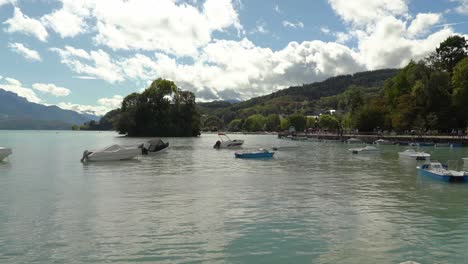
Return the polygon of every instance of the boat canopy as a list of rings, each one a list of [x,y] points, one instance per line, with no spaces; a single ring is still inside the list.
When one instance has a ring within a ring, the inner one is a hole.
[[[145,145],[145,147],[149,150],[147,151],[153,152],[158,151],[166,147],[167,147],[168,143],[164,143],[160,138],[154,138],[156,139],[149,140]]]

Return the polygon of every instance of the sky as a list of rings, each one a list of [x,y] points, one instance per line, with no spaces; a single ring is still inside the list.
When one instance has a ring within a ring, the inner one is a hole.
[[[0,88],[16,93],[32,102],[100,115],[118,107],[125,96],[133,92],[142,92],[154,79],[163,78],[173,80],[180,89],[194,91],[198,101],[227,100],[244,100],[276,91],[287,87],[320,81],[333,76],[377,69],[403,67],[411,60],[418,61],[426,56],[448,37],[455,34],[468,36],[468,0],[232,0],[0,0]]]

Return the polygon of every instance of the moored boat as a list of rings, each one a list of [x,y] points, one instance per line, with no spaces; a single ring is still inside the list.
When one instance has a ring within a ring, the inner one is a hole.
[[[468,181],[468,173],[463,171],[459,171],[449,170],[447,165],[444,165],[438,162],[431,162],[429,163],[420,165],[417,168],[421,174],[427,176],[445,181],[450,182],[464,182]]]
[[[387,140],[383,139],[379,139],[375,141],[374,140],[374,144],[381,145],[393,145],[394,143],[394,142]]]
[[[349,144],[360,144],[364,143],[363,141],[357,138],[349,138],[346,142]]]
[[[363,148],[353,148],[349,149],[353,154],[366,153],[375,153],[379,151],[378,148],[371,146],[367,146]]]
[[[230,138],[224,133],[220,133],[222,132],[218,133],[218,137],[221,139],[217,141],[213,147],[214,148],[218,149],[223,148],[237,148],[242,146],[244,142],[244,140],[240,140],[236,139],[233,140]]]
[[[259,149],[258,151],[248,152],[236,152],[235,155],[236,158],[252,159],[267,158],[272,158],[275,152],[269,151],[265,149]]]
[[[9,148],[0,147],[0,162],[4,160],[7,157],[12,154],[12,150]]]
[[[141,149],[142,155],[152,155],[160,153],[166,151],[169,146],[169,142],[164,143],[161,139],[157,138],[150,140],[147,142],[139,146]]]
[[[400,157],[405,158],[407,158],[417,160],[427,160],[429,159],[431,155],[427,153],[423,152],[419,152],[412,149],[408,149],[406,150],[398,153]]]
[[[99,150],[91,151],[85,150],[82,157],[81,162],[91,162],[108,161],[112,161],[129,160],[134,158],[141,153],[141,149],[137,147],[126,147],[115,144]]]

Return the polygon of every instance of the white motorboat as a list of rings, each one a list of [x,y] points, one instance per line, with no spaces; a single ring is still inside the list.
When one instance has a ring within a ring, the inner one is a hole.
[[[4,160],[7,157],[12,154],[12,150],[9,148],[0,147],[0,162]]]
[[[112,161],[127,160],[134,159],[137,155],[141,154],[141,149],[137,147],[126,147],[122,146],[115,144],[117,145],[112,145],[102,149],[94,151],[90,151],[86,150],[84,152],[81,161],[84,162]]]
[[[213,147],[214,148],[218,149],[221,148],[234,148],[243,146],[244,140],[239,140],[235,139],[233,140],[230,138],[224,133],[218,133],[220,140],[217,141]]]
[[[349,149],[353,154],[366,153],[375,153],[379,151],[376,147],[371,146],[367,146],[363,148],[353,148]]]
[[[374,144],[381,145],[391,145],[395,144],[391,141],[383,139],[379,139],[375,141],[374,140]]]
[[[364,143],[363,141],[357,138],[349,138],[346,142],[349,144],[360,144]]]
[[[160,153],[166,151],[169,146],[169,142],[164,143],[161,139],[157,138],[150,140],[147,142],[139,146],[139,148],[141,148],[143,156],[144,155],[152,155]]]
[[[417,160],[427,160],[432,156],[429,154],[424,152],[420,152],[413,149],[408,149],[402,152],[399,152],[399,156],[403,158],[407,158]]]

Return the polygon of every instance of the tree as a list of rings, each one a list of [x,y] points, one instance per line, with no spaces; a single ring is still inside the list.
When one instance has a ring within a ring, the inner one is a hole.
[[[172,81],[161,79],[157,79],[146,89],[141,94],[135,93],[129,95],[122,101],[122,108],[116,123],[116,127],[119,133],[131,136],[195,136],[199,134],[200,130],[200,116],[196,107],[194,94],[188,91],[181,91]]]
[[[267,116],[266,121],[266,130],[269,131],[278,131],[280,128],[280,120],[279,115],[275,114],[271,114]]]
[[[288,130],[290,126],[289,120],[287,118],[281,117],[280,118],[280,129],[283,131]]]
[[[468,44],[465,38],[461,36],[456,35],[449,37],[441,43],[434,53],[427,59],[429,64],[433,66],[434,68],[446,71],[451,73],[456,65],[464,58],[468,57]]]
[[[336,117],[332,115],[328,114],[325,114],[320,116],[319,123],[320,128],[328,130],[335,131],[340,129],[340,123]]]
[[[382,110],[375,106],[371,105],[366,105],[356,114],[355,119],[355,127],[360,130],[358,131],[369,132],[373,132],[376,128],[380,128],[384,127],[384,113]]]
[[[296,131],[304,131],[304,130],[306,126],[306,121],[307,123],[305,116],[302,114],[297,113],[297,114],[290,115],[288,118],[290,126],[292,126],[294,127]]]
[[[241,119],[235,119],[231,121],[228,126],[228,130],[233,132],[237,132],[241,130],[243,122],[243,120]]]
[[[243,129],[247,131],[254,132],[260,131],[264,131],[266,123],[266,119],[263,115],[257,114],[256,114],[248,117],[245,121],[243,125]]]
[[[452,83],[454,87],[453,96],[453,101],[456,109],[458,122],[458,127],[466,127],[468,122],[468,62],[468,58],[465,58],[457,64],[454,69],[452,79]]]

